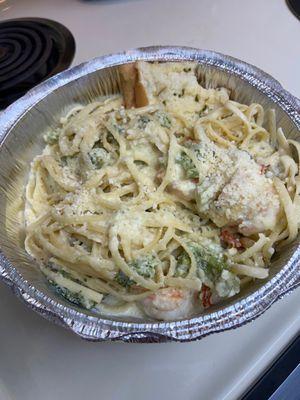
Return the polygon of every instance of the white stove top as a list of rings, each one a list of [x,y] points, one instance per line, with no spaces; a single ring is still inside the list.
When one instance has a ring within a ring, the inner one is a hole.
[[[262,317],[239,329],[210,336],[198,342],[183,344],[140,345],[87,343],[79,339],[69,332],[48,322],[29,310],[1,283],[0,293],[0,400],[39,400],[96,398],[133,400],[142,399],[230,400],[238,398],[300,330],[300,289],[275,304]],[[139,46],[158,44],[178,44],[214,50],[237,57],[260,67],[280,81],[287,90],[300,98],[300,61],[297,41],[300,36],[300,24],[289,11],[283,0],[243,2],[239,0],[184,0],[55,0],[0,0],[0,20],[24,17],[43,17],[56,20],[67,26],[74,35],[77,47],[73,65],[97,56]]]

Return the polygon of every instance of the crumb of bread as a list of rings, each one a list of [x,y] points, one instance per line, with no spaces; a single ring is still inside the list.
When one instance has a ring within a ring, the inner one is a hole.
[[[125,106],[127,109],[130,108],[135,107],[135,88],[137,77],[137,72],[136,68],[135,63],[128,63],[130,64],[125,64],[120,66],[119,69],[121,81],[121,89],[123,96]]]

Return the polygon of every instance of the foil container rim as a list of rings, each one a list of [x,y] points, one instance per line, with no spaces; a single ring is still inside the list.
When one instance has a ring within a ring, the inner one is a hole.
[[[16,295],[24,301],[27,305],[48,319],[67,327],[82,338],[97,341],[115,340],[137,342],[192,341],[214,333],[238,327],[252,320],[260,315],[276,301],[300,285],[300,270],[299,259],[300,247],[299,245],[284,267],[269,281],[259,289],[233,305],[228,306],[218,311],[179,321],[171,322],[154,322],[149,323],[121,322],[113,319],[86,315],[70,306],[65,306],[49,298],[27,282],[4,255],[0,252],[0,279],[10,286]],[[300,128],[300,101],[284,89],[279,82],[263,71],[256,67],[232,57],[211,51],[179,46],[151,46],[126,51],[96,58],[64,71],[52,77],[30,90],[27,94],[7,108],[0,116],[0,150],[8,134],[21,117],[31,108],[54,90],[68,83],[98,70],[138,60],[161,61],[183,61],[193,60],[199,63],[219,68],[246,81],[280,105],[297,127]]]

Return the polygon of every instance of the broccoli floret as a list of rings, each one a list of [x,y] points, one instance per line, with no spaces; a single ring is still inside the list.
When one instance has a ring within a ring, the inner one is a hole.
[[[217,292],[220,297],[230,297],[234,295],[239,292],[240,288],[240,279],[235,275],[228,270],[228,266],[225,261],[223,256],[218,254],[214,254],[211,250],[207,249],[200,245],[192,242],[189,246],[193,253],[196,259],[198,276],[202,280],[204,284],[209,284],[213,283]]]
[[[176,267],[174,275],[176,277],[181,277],[183,278],[187,276],[191,264],[190,259],[187,253],[185,252],[183,252],[178,258]]]
[[[97,303],[89,299],[87,299],[79,292],[74,292],[62,286],[57,285],[54,281],[50,280],[50,283],[56,292],[67,300],[76,305],[87,309],[90,309],[96,306]]]
[[[68,271],[59,267],[53,262],[49,261],[47,264],[47,268],[43,268],[42,271],[45,275],[52,288],[56,291],[56,293],[64,298],[70,302],[86,309],[90,309],[96,306],[99,303],[89,296],[91,295],[84,296],[82,290],[84,289],[84,285],[81,279],[78,278]],[[76,284],[73,290],[67,287],[66,288],[64,284],[60,284],[61,282],[55,280],[60,277],[58,276],[60,275],[67,280]],[[47,270],[51,270],[50,271],[55,274],[49,276]],[[78,285],[83,286],[83,288],[78,287]],[[86,281],[86,278],[83,278],[83,281]]]
[[[53,144],[57,143],[59,135],[60,134],[56,131],[49,131],[43,136],[44,140],[47,144],[53,145]]]
[[[131,279],[121,271],[119,271],[116,275],[114,279],[118,284],[126,288],[128,288],[134,284],[135,284],[135,281]]]
[[[229,271],[224,269],[215,285],[216,289],[217,292],[220,297],[230,297],[240,292],[240,279],[235,275]]]
[[[223,270],[227,268],[227,264],[224,260],[223,256],[214,254],[208,249],[196,243],[192,242],[188,244],[195,258],[198,269],[198,274],[201,279],[201,271],[203,271],[205,275],[210,281],[215,282],[220,276]]]
[[[98,148],[94,148],[89,152],[89,156],[92,163],[95,168],[98,169],[102,168],[103,166],[109,162],[109,155],[107,151],[105,149],[97,147]]]
[[[206,284],[216,283],[220,278],[224,270],[227,269],[227,265],[222,255],[214,254],[211,250],[206,248],[199,244],[194,242],[191,242],[187,245],[194,255],[197,266],[197,274],[202,281]],[[186,277],[190,267],[191,263],[190,259],[187,253],[183,252],[178,258],[176,267],[174,275],[176,277]]]
[[[129,263],[129,266],[134,269],[135,269],[138,274],[146,278],[154,278],[156,270],[157,265],[157,261],[155,257],[151,255],[149,255],[136,259]]]
[[[156,270],[157,265],[157,261],[155,257],[151,255],[148,255],[143,257],[138,258],[128,263],[129,266],[133,269],[140,275],[145,278],[154,278]],[[115,277],[115,281],[122,286],[127,288],[135,284],[135,281],[131,279],[125,274],[120,270]]]
[[[199,177],[199,174],[193,162],[188,156],[185,152],[181,152],[180,156],[176,158],[176,163],[180,164],[185,171],[186,175],[189,179],[195,179]]]

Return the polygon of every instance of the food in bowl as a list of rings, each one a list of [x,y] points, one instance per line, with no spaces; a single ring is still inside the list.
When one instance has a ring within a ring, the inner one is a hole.
[[[55,290],[71,302],[83,307],[114,315],[148,316],[158,320],[173,320],[185,318],[238,293],[241,286],[255,279],[266,279],[269,263],[274,251],[297,238],[299,218],[299,143],[286,139],[281,128],[277,129],[274,110],[264,110],[260,104],[245,105],[232,100],[226,88],[204,89],[197,80],[197,63],[183,62],[149,63],[141,61],[120,67],[122,95],[110,96],[87,105],[77,104],[60,120],[60,126],[45,133],[46,148],[33,160],[26,190],[25,218],[26,224],[25,250],[39,262],[43,272]]]

